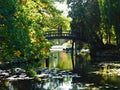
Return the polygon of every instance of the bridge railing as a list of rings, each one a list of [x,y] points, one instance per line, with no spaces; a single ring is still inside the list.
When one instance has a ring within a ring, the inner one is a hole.
[[[55,31],[46,31],[44,34],[44,36],[50,36],[48,37],[59,36],[72,36],[72,35],[71,31],[65,31],[61,32]]]
[[[80,40],[84,40],[83,34],[79,31],[74,33],[71,31],[63,31],[59,32],[58,30],[53,30],[55,31],[48,31],[44,32],[44,36],[48,39],[53,39],[60,38],[69,39]]]

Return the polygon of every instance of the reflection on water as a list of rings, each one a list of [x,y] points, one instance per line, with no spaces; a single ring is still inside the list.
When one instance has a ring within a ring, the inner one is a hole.
[[[50,58],[50,66],[49,64],[50,68],[59,68],[63,70],[72,70],[72,66],[71,57],[71,53],[61,52],[52,52]]]
[[[58,51],[54,51],[56,52],[51,52],[51,55],[49,57],[49,68],[60,68],[62,70],[72,70],[72,66],[71,57],[71,53],[62,52]],[[41,65],[42,68],[45,68],[46,67],[45,62],[46,61],[41,61],[42,64]]]
[[[100,71],[100,67],[99,69],[98,66],[100,64],[96,64],[90,65],[89,61],[85,59],[85,58],[81,56],[77,56],[75,64],[76,68],[75,70],[79,70],[76,72],[79,73],[80,77],[79,75],[78,77],[76,73],[72,74],[67,74],[61,75],[60,73],[56,73],[60,75],[49,75],[49,77],[43,78],[42,81],[30,80],[18,80],[14,81],[4,80],[5,79],[0,80],[0,90],[120,90],[120,76],[110,76],[107,74],[100,74],[92,73],[90,72]],[[57,68],[62,69],[60,70],[72,70],[72,64],[71,55],[70,53],[62,52],[52,52],[50,57],[49,64],[50,69]],[[45,67],[45,61],[41,61],[42,65],[42,67]],[[86,72],[88,73],[83,73]],[[65,71],[61,71],[63,72]]]
[[[33,89],[32,88],[32,81],[25,81],[27,80],[21,81],[8,81],[2,80],[0,83],[0,90],[35,90]]]
[[[44,80],[43,80],[40,82],[28,80],[26,81],[27,80],[21,81],[11,81],[13,82],[7,81],[2,81],[3,83],[0,88],[0,90],[80,90],[81,87],[81,89],[84,88],[82,84],[82,83],[75,84],[75,82],[73,85],[72,80],[72,78],[67,77],[65,78],[52,78]]]
[[[62,77],[52,77],[51,75],[51,78],[43,79],[43,80],[39,82],[34,80],[26,80],[22,81],[24,80],[14,81],[6,81],[2,80],[0,83],[0,90],[118,90],[120,89],[119,85],[120,81],[116,82],[115,83],[113,79],[112,83],[109,77],[108,81],[101,77],[102,76],[91,75],[93,76],[89,75],[91,76],[85,78],[85,77],[78,78],[76,77],[65,76],[64,78]],[[120,78],[116,78],[119,79],[120,79]]]

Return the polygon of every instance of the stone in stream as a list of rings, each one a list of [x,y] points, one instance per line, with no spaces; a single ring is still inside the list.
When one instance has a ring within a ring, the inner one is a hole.
[[[27,76],[25,73],[21,73],[21,75],[19,75],[19,77],[24,78]]]
[[[0,74],[0,78],[1,76],[8,77],[9,75],[9,73],[3,72],[1,73]]]
[[[6,70],[0,70],[0,77],[8,77],[9,76],[9,72]]]
[[[34,78],[30,77],[29,77],[25,74],[21,75],[14,75],[10,77],[6,78],[6,79],[11,81],[22,80],[30,80]]]
[[[120,76],[120,69],[117,69],[116,72],[117,75]]]
[[[45,78],[49,76],[48,74],[37,74],[39,75],[35,75],[40,78]]]

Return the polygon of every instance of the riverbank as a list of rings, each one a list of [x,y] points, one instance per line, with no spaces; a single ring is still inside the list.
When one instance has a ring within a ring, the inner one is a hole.
[[[105,50],[101,50],[95,53],[93,57],[93,60],[96,61],[100,61],[98,62],[105,61],[120,61],[120,48],[116,47],[112,48],[106,49]]]

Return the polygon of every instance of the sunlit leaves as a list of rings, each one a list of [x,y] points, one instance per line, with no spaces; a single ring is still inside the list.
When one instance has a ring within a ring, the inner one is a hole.
[[[15,51],[14,55],[17,55],[15,56],[20,57],[21,53],[18,49],[17,51]]]
[[[49,53],[49,49],[51,45],[51,43],[47,41],[43,35],[45,30],[56,29],[57,29],[59,25],[62,25],[64,29],[68,29],[70,20],[68,18],[61,16],[61,11],[56,9],[56,8],[54,5],[54,0],[0,0],[0,40],[1,40],[0,44],[0,48],[3,52],[1,53],[0,51],[0,58],[2,57],[4,60],[5,61],[9,60],[8,61],[16,59],[26,60],[30,60],[32,62],[25,66],[27,67],[38,66],[35,64],[38,64],[39,60],[42,60],[47,57]]]
[[[102,23],[101,27],[102,27],[104,32],[106,33],[106,37],[105,38],[107,42],[105,43],[110,44],[116,44],[111,42],[116,42],[118,45],[120,42],[119,43],[120,36],[119,27],[120,27],[119,23],[120,19],[119,20],[120,16],[119,18],[120,14],[120,7],[119,9],[120,5],[120,1],[119,0],[113,1],[115,0],[98,0],[99,2],[100,9],[101,13],[101,19]],[[113,30],[115,34],[114,35],[112,34],[113,32]],[[116,36],[116,41],[115,39]]]

